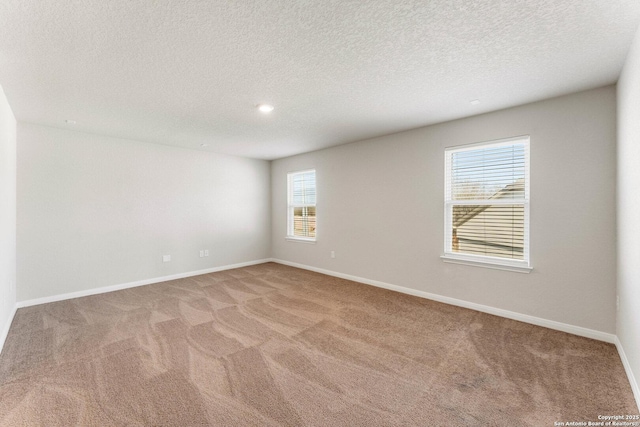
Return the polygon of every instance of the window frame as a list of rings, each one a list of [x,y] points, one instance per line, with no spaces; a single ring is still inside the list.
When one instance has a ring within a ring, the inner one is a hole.
[[[444,252],[440,259],[446,262],[526,273],[531,272],[531,268],[530,211],[530,135],[523,135],[514,137],[449,147],[445,147],[444,202]],[[476,150],[482,148],[512,145],[516,143],[524,143],[525,157],[525,182],[523,199],[492,200],[490,205],[522,205],[524,214],[524,235],[523,260],[519,260],[485,255],[453,252],[452,247],[453,240],[451,235],[453,216],[453,207],[457,205],[475,205],[482,204],[489,205],[486,199],[479,199],[455,201],[451,197],[451,189],[449,183],[452,171],[451,161],[453,153]]]
[[[295,171],[287,173],[287,234],[285,239],[289,241],[307,243],[315,243],[317,239],[317,181],[317,173],[316,169],[307,169],[305,170]],[[316,179],[316,203],[312,204],[297,204],[293,203],[293,180],[296,175],[304,174],[313,172]],[[294,236],[294,209],[300,207],[313,207],[316,211],[316,224],[315,237]]]

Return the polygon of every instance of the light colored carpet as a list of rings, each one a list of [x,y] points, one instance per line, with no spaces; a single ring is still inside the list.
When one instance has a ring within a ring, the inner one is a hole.
[[[0,425],[5,426],[410,426],[551,426],[556,421],[597,420],[597,415],[638,413],[618,353],[613,345],[273,263],[259,265],[18,310],[0,359]]]

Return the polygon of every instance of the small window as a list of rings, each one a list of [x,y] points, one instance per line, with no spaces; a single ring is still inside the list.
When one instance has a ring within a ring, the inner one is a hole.
[[[447,261],[481,265],[512,267],[506,269],[529,272],[529,136],[445,149],[445,247],[443,259]]]
[[[316,175],[315,170],[310,170],[306,171],[288,173],[288,227],[287,238],[296,240],[309,241],[315,241],[316,237]]]

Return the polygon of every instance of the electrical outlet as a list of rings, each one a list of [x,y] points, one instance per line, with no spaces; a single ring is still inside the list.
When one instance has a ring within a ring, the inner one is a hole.
[[[163,255],[163,262],[170,262],[171,260],[171,255]]]
[[[333,258],[337,257],[335,255],[335,251],[331,251],[330,253],[330,257]]]
[[[206,256],[205,255],[204,252],[205,252],[204,250],[200,250],[199,252],[199,256],[202,257]]]
[[[207,257],[209,256],[209,250],[207,249],[208,250],[204,250],[204,256]]]

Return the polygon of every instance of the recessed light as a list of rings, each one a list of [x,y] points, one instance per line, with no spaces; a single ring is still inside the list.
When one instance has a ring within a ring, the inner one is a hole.
[[[65,123],[73,125],[75,125],[77,122],[74,120],[67,119],[66,121],[65,119]]]
[[[474,99],[470,101],[471,106],[472,105],[476,105],[480,104],[480,100],[478,99]]]
[[[210,144],[203,143],[199,145],[202,147],[208,147],[209,145]]]
[[[274,110],[274,106],[269,104],[260,104],[256,107],[263,113],[269,113],[273,111]]]

